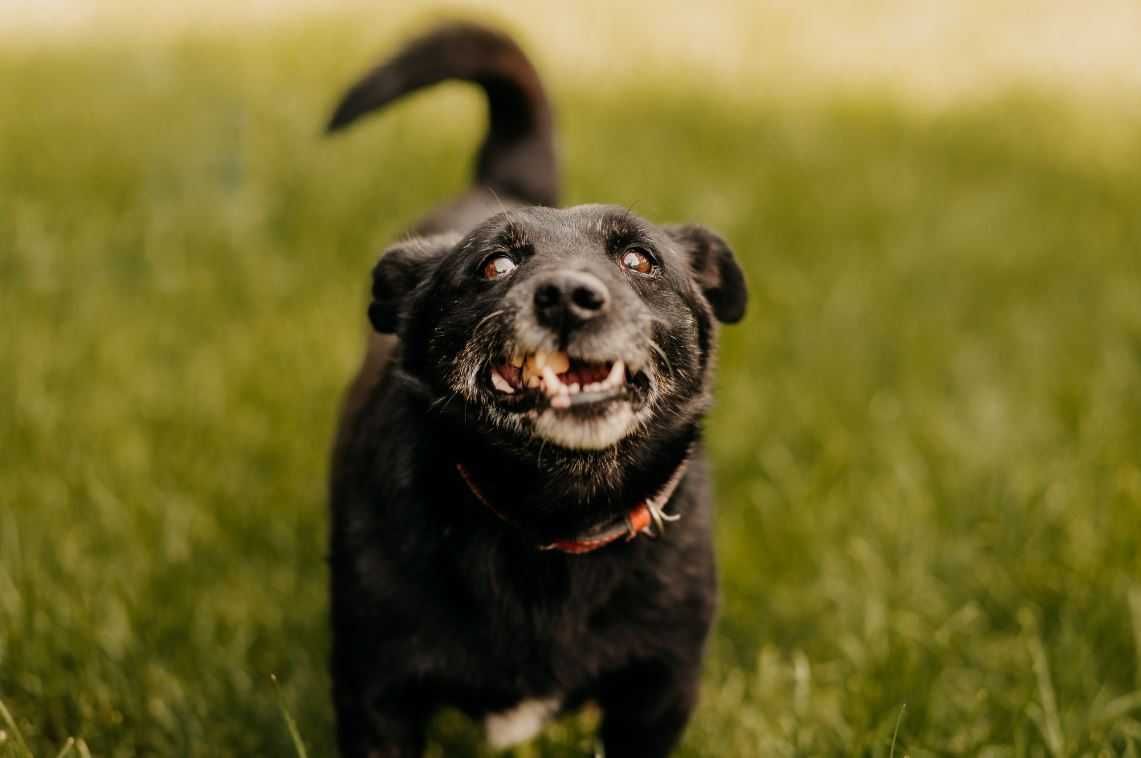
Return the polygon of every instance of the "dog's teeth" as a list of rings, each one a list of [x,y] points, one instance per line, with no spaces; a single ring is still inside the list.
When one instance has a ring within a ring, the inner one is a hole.
[[[553,408],[564,409],[570,407],[570,398],[568,394],[558,394],[550,398],[550,406]]]
[[[594,392],[599,391],[600,387],[599,383],[589,383],[582,388],[585,393]]]
[[[526,363],[529,368],[536,373],[541,373],[544,368],[549,367],[557,374],[562,373],[568,370],[570,366],[569,356],[565,353],[560,351],[550,352],[538,351],[527,358]]]
[[[625,373],[625,365],[621,360],[617,360],[613,365],[607,377],[603,382],[604,386],[611,387],[617,386],[623,381]]]
[[[559,394],[565,394],[566,388],[558,378],[556,374],[550,366],[545,366],[542,371],[542,375],[545,389],[548,395],[552,397]]]
[[[579,383],[573,383],[567,388],[571,394],[576,394],[580,392],[581,388]]]
[[[570,366],[570,360],[568,355],[564,352],[559,351],[546,355],[546,364],[557,374],[563,373],[569,370]]]
[[[546,364],[546,357],[541,353],[536,353],[526,357],[522,364],[521,370],[528,383],[528,386],[539,386],[542,382],[543,369]],[[536,380],[537,384],[531,384],[532,377]]]
[[[507,380],[502,376],[497,368],[492,368],[491,375],[492,383],[495,389],[506,394],[512,394],[516,391]]]

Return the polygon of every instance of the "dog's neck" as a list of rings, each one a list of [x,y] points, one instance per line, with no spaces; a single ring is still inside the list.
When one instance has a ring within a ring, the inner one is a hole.
[[[660,537],[664,532],[667,524],[679,520],[682,514],[666,512],[666,507],[685,475],[689,461],[688,452],[661,488],[639,500],[619,517],[610,517],[588,529],[547,542],[535,542],[540,550],[552,550],[574,555],[594,552],[620,540],[630,541],[644,535],[653,538]],[[476,500],[505,524],[519,531],[526,537],[528,531],[489,499],[468,467],[461,463],[456,463],[456,470]]]
[[[667,501],[685,472],[686,462],[699,435],[696,424],[680,429],[667,439],[649,440],[629,439],[609,450],[573,453],[542,444],[533,447],[497,444],[466,426],[443,423],[435,433],[441,454],[430,466],[436,476],[451,476],[463,490],[463,500],[486,508],[490,504],[499,518],[530,533],[539,544],[569,540],[602,524],[619,522],[648,502],[656,505],[664,493]]]

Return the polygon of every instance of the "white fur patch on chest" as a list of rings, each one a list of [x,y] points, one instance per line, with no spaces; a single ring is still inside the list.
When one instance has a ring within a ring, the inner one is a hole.
[[[561,697],[555,696],[550,698],[524,700],[509,710],[488,715],[484,720],[489,744],[495,749],[503,749],[531,739],[537,735],[543,726],[558,710],[561,704]]]

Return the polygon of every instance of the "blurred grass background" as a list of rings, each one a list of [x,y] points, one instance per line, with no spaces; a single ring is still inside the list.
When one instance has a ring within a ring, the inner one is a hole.
[[[1117,44],[1130,4],[1104,3],[1103,13],[1074,14],[1072,61],[1019,35],[1009,56],[1002,44],[1021,29],[1042,34],[1044,13],[1022,15],[1010,4],[939,30],[944,6],[872,3],[873,18],[898,19],[878,32],[850,21],[861,4],[837,3],[826,34],[786,6],[732,3],[704,14],[670,5],[652,14],[553,5],[499,7],[501,21],[519,34],[546,74],[558,108],[568,202],[615,201],[659,221],[703,221],[728,236],[746,267],[753,295],[748,319],[723,333],[719,403],[709,426],[720,496],[718,541],[725,593],[700,707],[682,752],[688,756],[850,755],[1135,756],[1141,753],[1141,121],[1136,50]],[[207,14],[208,24],[176,5],[46,3],[28,16],[0,5],[0,755],[55,755],[70,735],[82,736],[95,755],[284,756],[294,752],[279,704],[292,715],[313,756],[331,753],[332,714],[325,667],[324,472],[338,395],[359,360],[365,287],[375,251],[430,206],[462,187],[482,128],[483,103],[470,89],[443,86],[334,141],[317,138],[329,108],[344,84],[391,45],[435,16],[348,4],[331,11]],[[437,725],[433,755],[481,755],[477,729],[446,715]],[[587,747],[589,718],[562,724],[518,756],[559,755]],[[911,15],[935,27],[906,45],[892,33]],[[956,57],[955,39],[992,52]]]

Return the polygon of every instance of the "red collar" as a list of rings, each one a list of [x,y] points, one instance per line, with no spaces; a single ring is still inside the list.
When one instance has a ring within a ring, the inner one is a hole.
[[[598,525],[567,539],[562,539],[539,546],[543,550],[556,550],[570,554],[582,554],[592,552],[623,538],[628,542],[643,534],[653,538],[664,532],[665,524],[680,519],[680,514],[668,514],[664,510],[688,468],[689,456],[688,452],[664,486],[654,495],[637,503],[621,518]],[[515,523],[494,507],[484,495],[465,466],[457,463],[455,468],[476,499],[507,524]],[[656,534],[652,527],[656,527]]]

